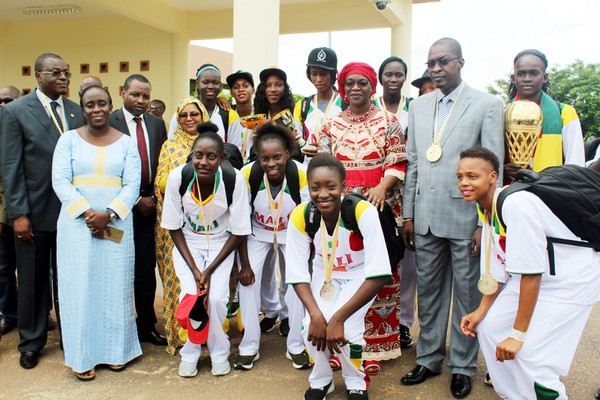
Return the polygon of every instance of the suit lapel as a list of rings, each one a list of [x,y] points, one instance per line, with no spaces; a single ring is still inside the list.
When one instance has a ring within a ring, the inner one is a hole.
[[[115,128],[127,135],[130,136],[130,133],[127,124],[125,120],[124,115],[122,108],[120,108],[114,112]]]
[[[471,92],[469,87],[465,85],[463,91],[455,104],[449,117],[448,123],[447,123],[444,134],[440,142],[441,145],[443,146],[451,135],[452,134],[457,123],[463,116],[470,104],[471,100]]]
[[[422,123],[425,124],[425,129],[422,131],[427,132],[427,134],[420,138],[425,145],[424,149],[426,150],[433,142],[435,113],[435,106],[437,97],[434,95],[429,96],[427,104],[424,107]]]
[[[47,133],[57,140],[61,137],[60,136],[53,122],[46,111],[43,105],[40,101],[35,92],[33,92],[30,99],[28,106],[30,111],[33,115],[45,129]]]
[[[77,116],[78,115],[77,104],[67,99],[63,96],[63,104],[65,108],[65,116],[67,124],[66,130],[72,130],[78,128],[80,124],[79,123]]]

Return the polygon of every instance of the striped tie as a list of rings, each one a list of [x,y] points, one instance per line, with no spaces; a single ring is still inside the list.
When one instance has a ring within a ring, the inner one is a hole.
[[[451,100],[448,96],[443,96],[439,103],[438,115],[437,130],[439,131],[443,125],[447,118],[451,108],[450,104]]]

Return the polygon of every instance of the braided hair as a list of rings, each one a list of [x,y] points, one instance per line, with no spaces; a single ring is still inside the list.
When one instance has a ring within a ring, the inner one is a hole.
[[[544,73],[548,67],[548,61],[544,53],[536,49],[525,49],[516,55],[513,61],[513,66],[517,63],[520,58],[527,55],[532,55],[538,57],[542,62],[544,66]],[[507,89],[508,98],[511,99],[515,98],[517,94],[517,89],[515,84],[511,81],[509,82],[508,91]],[[550,81],[548,78],[548,81],[542,85],[542,91],[549,94],[550,90]]]

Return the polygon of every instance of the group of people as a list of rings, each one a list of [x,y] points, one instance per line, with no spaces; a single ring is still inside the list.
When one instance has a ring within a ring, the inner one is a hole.
[[[543,221],[545,216],[527,215],[527,208],[544,213],[538,198],[504,203],[505,219],[511,234],[492,232],[494,192],[503,176],[510,180],[521,167],[505,157],[503,102],[470,87],[460,78],[464,60],[459,42],[445,37],[430,46],[424,75],[412,83],[421,90],[415,100],[401,94],[409,69],[400,57],[384,59],[377,73],[368,63],[350,62],[338,72],[336,52],[326,47],[316,48],[308,55],[306,75],[317,91],[295,104],[285,71],[269,67],[260,73],[257,87],[251,74],[240,70],[226,77],[235,106],[221,99],[222,75],[213,63],[199,66],[196,76],[197,97],[183,98],[168,124],[148,111],[164,113],[165,103],[150,104],[151,83],[142,74],[128,76],[122,90],[123,107],[114,111],[111,95],[94,76],[82,81],[79,106],[65,97],[71,75],[62,57],[45,52],[35,62],[36,91],[3,107],[0,113],[2,178],[6,211],[0,223],[0,326],[3,332],[18,326],[21,367],[33,369],[46,342],[52,296],[66,363],[80,380],[94,380],[98,364],[120,372],[141,353],[140,341],[166,347],[168,354],[180,353],[179,376],[195,377],[203,343],[208,347],[214,376],[230,373],[229,317],[237,314],[237,325],[243,336],[233,368],[249,371],[260,358],[260,336],[277,328],[286,339],[286,356],[296,369],[312,368],[304,399],[324,399],[333,389],[333,370],[342,369],[349,399],[368,399],[369,378],[414,342],[410,333],[417,303],[420,328],[415,367],[400,380],[403,385],[416,385],[441,372],[446,354],[446,337],[450,318],[449,370],[452,374],[451,395],[461,399],[470,393],[480,342],[495,390],[504,398],[536,398],[541,392],[567,398],[559,378],[567,372],[576,347],[556,358],[541,357],[531,337],[541,338],[547,331],[544,322],[553,305],[539,306],[541,302],[560,303],[577,324],[569,329],[570,338],[580,336],[591,305],[599,298],[592,279],[569,281],[571,275],[539,279],[548,268],[545,258],[523,246],[524,235],[540,233],[524,229],[520,237],[514,221]],[[545,119],[531,167],[535,171],[566,163],[584,165],[583,137],[575,110],[549,97],[546,56],[536,50],[525,50],[515,57],[510,92],[512,101],[528,100],[540,105]],[[401,262],[390,262],[380,219],[387,208],[407,247]],[[478,294],[477,283],[491,256],[499,289],[491,297]],[[177,307],[192,295],[210,321],[199,329]],[[156,264],[163,284],[164,337],[158,332],[154,305]],[[567,293],[544,291],[558,281],[574,290],[584,284],[586,298],[576,301]],[[596,252],[581,249],[582,266],[598,263]],[[525,284],[536,283],[539,297]],[[377,82],[383,86],[383,95],[376,96]],[[530,254],[521,261],[519,250]]]

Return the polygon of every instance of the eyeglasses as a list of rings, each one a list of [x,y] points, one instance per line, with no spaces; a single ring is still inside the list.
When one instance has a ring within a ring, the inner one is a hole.
[[[443,58],[436,60],[429,60],[425,63],[428,68],[434,68],[436,64],[439,64],[441,68],[447,65],[452,61],[460,59],[462,57],[456,57],[454,58]]]
[[[180,113],[179,116],[180,119],[187,119],[188,117],[195,118],[199,116],[200,116],[200,112],[192,112],[188,113]]]
[[[13,101],[14,99],[15,98],[7,97],[5,98],[0,98],[0,104],[7,104]]]
[[[39,71],[39,73],[44,74],[49,74],[53,77],[56,78],[60,77],[61,74],[65,74],[64,75],[67,79],[71,78],[72,75],[70,71],[68,70],[61,70],[55,69],[51,71]]]
[[[347,80],[344,84],[347,89],[350,89],[357,85],[361,88],[366,88],[370,83],[368,80],[364,79],[357,81],[351,80]]]

